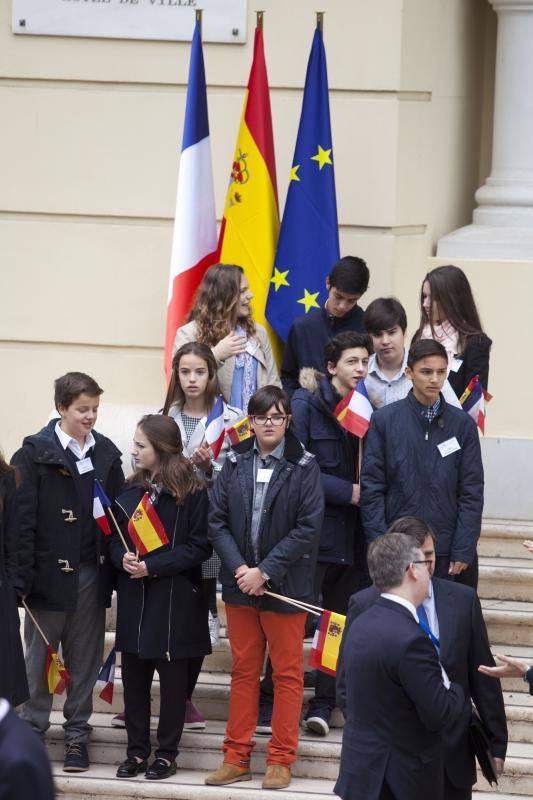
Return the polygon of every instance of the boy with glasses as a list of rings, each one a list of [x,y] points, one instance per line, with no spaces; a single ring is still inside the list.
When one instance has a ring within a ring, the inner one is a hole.
[[[229,715],[223,749],[224,760],[217,770],[206,778],[207,785],[223,785],[251,779],[250,755],[254,745],[252,738],[256,725],[260,678],[267,643],[272,662],[275,696],[272,720],[272,737],[268,745],[266,773],[262,788],[278,789],[288,787],[291,779],[290,766],[295,761],[303,691],[303,639],[306,613],[291,605],[265,595],[266,590],[308,603],[313,601],[313,579],[323,514],[323,496],[318,465],[290,430],[291,412],[289,397],[277,386],[265,386],[253,395],[247,407],[254,436],[239,444],[228,456],[213,490],[209,515],[209,537],[222,562],[220,575],[226,607],[228,631],[233,660]]]

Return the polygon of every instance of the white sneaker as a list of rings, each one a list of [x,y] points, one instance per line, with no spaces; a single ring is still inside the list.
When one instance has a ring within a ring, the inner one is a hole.
[[[208,621],[211,644],[213,648],[219,643],[220,631],[220,621],[218,616],[214,617],[211,611],[209,611]]]

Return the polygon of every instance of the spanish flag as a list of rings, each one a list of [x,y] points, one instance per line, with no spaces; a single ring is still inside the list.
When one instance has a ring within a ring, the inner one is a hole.
[[[324,610],[321,615],[318,621],[313,640],[309,658],[309,666],[320,670],[327,674],[335,676],[341,640],[346,620],[345,616],[335,612]]]
[[[233,161],[218,245],[219,262],[240,265],[244,270],[254,297],[253,306],[255,320],[266,327],[276,358],[280,355],[280,341],[265,319],[265,308],[269,285],[272,274],[279,231],[279,218],[274,147],[268,81],[264,52],[262,25],[259,21],[255,32],[254,53]]]
[[[146,492],[133,513],[128,525],[128,532],[133,543],[140,555],[145,555],[169,543],[169,541],[162,523],[150,499],[150,494]]]
[[[238,421],[232,426],[226,429],[226,433],[230,442],[233,446],[237,445],[241,442],[251,437],[252,431],[249,417],[247,416]]]
[[[47,683],[50,694],[62,694],[70,680],[70,676],[64,665],[58,655],[49,643],[47,646],[46,667],[45,665]]]

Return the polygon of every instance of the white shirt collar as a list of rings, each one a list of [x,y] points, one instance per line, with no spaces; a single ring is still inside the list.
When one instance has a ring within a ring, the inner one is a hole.
[[[414,618],[417,623],[419,622],[415,606],[411,602],[404,598],[398,595],[390,593],[381,593],[381,597],[386,599],[397,603],[405,607],[412,614]]]
[[[60,426],[60,421],[57,421],[55,428],[55,432],[64,450],[70,449],[73,454],[79,459],[83,458],[91,447],[95,446],[95,440],[91,431],[85,438],[83,449],[76,440],[68,435]]]
[[[374,373],[381,379],[390,383],[400,379],[401,377],[405,375],[405,369],[407,364],[408,350],[404,347],[404,352],[403,361],[400,369],[393,378],[387,378],[382,372],[377,360],[377,356],[375,353],[370,357],[368,367],[368,373]]]
[[[10,707],[10,706],[9,702],[5,699],[4,698],[0,698],[0,723],[1,723],[9,711]]]

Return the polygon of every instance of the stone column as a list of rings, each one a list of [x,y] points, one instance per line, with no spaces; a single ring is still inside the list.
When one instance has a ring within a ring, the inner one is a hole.
[[[458,258],[533,259],[533,0],[489,0],[498,14],[498,21],[492,162],[492,171],[486,182],[476,193],[477,206],[473,216],[473,224],[457,230],[441,239],[438,244],[437,256]]]

